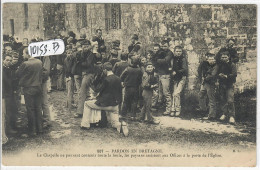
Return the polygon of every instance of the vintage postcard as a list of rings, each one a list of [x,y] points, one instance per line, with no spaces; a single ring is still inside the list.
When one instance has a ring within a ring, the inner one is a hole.
[[[2,166],[135,166],[158,167],[255,167],[257,162],[256,137],[257,129],[256,125],[257,55],[257,4],[211,4],[155,3],[72,3],[65,3],[46,3],[6,2],[1,4],[1,37],[1,46],[2,120]]]

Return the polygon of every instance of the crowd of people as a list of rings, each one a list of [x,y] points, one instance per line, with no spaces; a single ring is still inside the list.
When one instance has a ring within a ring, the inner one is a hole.
[[[55,39],[63,39],[66,46],[65,52],[61,55],[51,56],[31,57],[28,53],[28,39],[24,38],[22,44],[8,40],[4,41],[3,60],[3,92],[2,96],[3,106],[3,142],[10,135],[17,133],[16,119],[18,114],[23,112],[21,105],[21,95],[24,96],[28,122],[28,136],[35,136],[43,133],[44,128],[51,126],[50,115],[47,93],[53,90],[67,90],[66,106],[71,114],[73,106],[77,108],[73,116],[77,118],[82,118],[81,129],[89,129],[92,124],[102,126],[112,125],[119,132],[128,135],[128,121],[138,121],[153,124],[160,124],[159,120],[152,115],[152,111],[164,108],[163,116],[179,117],[181,113],[181,94],[185,86],[188,74],[187,54],[182,46],[175,46],[173,51],[169,47],[169,40],[162,40],[160,44],[154,44],[150,49],[142,50],[142,46],[138,39],[138,35],[134,34],[131,38],[131,43],[128,47],[128,51],[120,50],[120,40],[113,41],[110,48],[106,48],[101,29],[97,29],[91,40],[86,39],[86,35],[82,34],[78,40],[71,30],[65,38],[59,35]],[[235,123],[234,92],[234,85],[237,76],[236,65],[238,61],[238,56],[234,47],[235,39],[229,39],[226,46],[216,53],[209,51],[206,55],[206,60],[201,63],[198,69],[199,79],[201,83],[199,111],[208,112],[205,119],[212,120],[216,119],[227,120],[231,123]],[[221,118],[217,117],[217,103],[221,103]],[[43,41],[41,39],[33,39],[29,42]],[[141,112],[141,118],[137,117],[137,112]],[[208,104],[204,101],[205,97],[208,97]]]

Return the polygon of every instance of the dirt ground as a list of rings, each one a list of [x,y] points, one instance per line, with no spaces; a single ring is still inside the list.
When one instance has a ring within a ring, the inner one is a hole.
[[[76,110],[75,107],[70,114],[65,106],[66,102],[66,96],[64,91],[54,91],[49,94],[52,123],[51,127],[45,130],[43,135],[35,137],[25,137],[27,120],[26,119],[26,114],[19,115],[18,121],[19,133],[10,137],[8,143],[2,146],[3,158],[4,165],[90,165],[95,163],[76,161],[72,159],[61,160],[51,159],[43,163],[41,159],[37,159],[39,153],[93,153],[97,153],[98,149],[109,150],[106,152],[114,152],[111,150],[121,149],[142,148],[147,149],[152,148],[157,149],[162,148],[164,153],[172,153],[172,157],[174,157],[173,153],[213,153],[222,154],[223,160],[233,155],[245,157],[250,157],[249,161],[242,164],[253,166],[256,152],[256,120],[249,115],[256,115],[256,100],[255,93],[247,93],[247,95],[241,95],[236,97],[236,102],[239,106],[235,105],[239,121],[234,125],[217,121],[208,121],[201,119],[201,115],[194,112],[185,113],[179,118],[162,116],[162,111],[154,113],[155,117],[160,120],[160,125],[154,125],[136,121],[134,122],[129,121],[129,136],[125,137],[114,129],[107,127],[106,128],[94,127],[88,130],[84,130],[80,129],[80,125],[81,119],[72,117]],[[202,162],[193,160],[186,164],[176,161],[172,165],[178,166],[182,165],[192,166]],[[158,165],[152,162],[135,162],[136,165]],[[116,162],[115,165],[130,165],[132,161],[125,163]],[[205,166],[214,164],[210,160],[202,164]],[[215,163],[215,166],[226,165],[227,162],[219,163]],[[94,164],[103,165],[108,165],[102,161]],[[30,159],[35,159],[35,161],[30,161]]]

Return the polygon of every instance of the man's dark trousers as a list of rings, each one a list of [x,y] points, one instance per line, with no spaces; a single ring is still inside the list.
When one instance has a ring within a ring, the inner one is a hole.
[[[139,95],[139,88],[137,87],[125,87],[125,93],[123,105],[122,110],[122,116],[124,117],[127,115],[127,111],[130,110],[131,110],[132,115],[130,116],[132,117],[136,117],[137,104]]]
[[[28,123],[29,134],[41,133],[43,132],[42,115],[42,92],[41,87],[24,87],[24,93],[26,109],[27,109]]]

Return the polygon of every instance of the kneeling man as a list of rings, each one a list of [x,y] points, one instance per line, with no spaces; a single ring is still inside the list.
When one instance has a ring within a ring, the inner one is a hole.
[[[126,122],[122,121],[120,124],[119,119],[119,105],[122,101],[122,92],[121,79],[117,76],[113,74],[112,69],[112,64],[108,62],[106,62],[103,66],[104,74],[105,72],[106,76],[103,81],[101,87],[99,91],[99,94],[95,100],[86,101],[85,103],[82,121],[81,123],[81,127],[85,129],[89,129],[90,127],[90,123],[96,123],[100,121],[101,119],[101,111],[105,111],[106,113],[107,119],[109,123],[111,123],[112,127],[116,128],[120,133],[121,130],[126,137],[128,134],[128,130]]]

